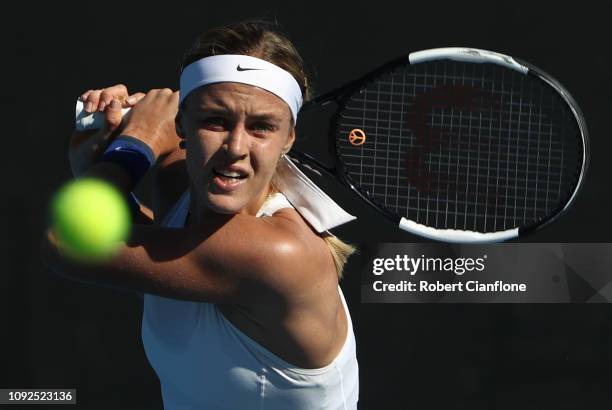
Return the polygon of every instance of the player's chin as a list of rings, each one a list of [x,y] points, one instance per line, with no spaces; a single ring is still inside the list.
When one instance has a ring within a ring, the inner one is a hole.
[[[213,187],[206,192],[207,205],[212,211],[221,214],[234,214],[238,213],[246,206],[248,202],[239,190],[231,191],[229,192],[221,190],[217,190]]]

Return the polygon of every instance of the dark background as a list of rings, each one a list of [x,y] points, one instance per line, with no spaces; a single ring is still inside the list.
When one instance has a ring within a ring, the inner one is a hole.
[[[556,223],[525,240],[539,242],[610,242],[612,224],[607,212],[612,206],[608,153],[612,145],[606,121],[612,113],[612,94],[609,80],[610,48],[604,39],[609,33],[608,13],[578,1],[552,8],[532,2],[345,2],[224,2],[187,5],[172,1],[162,5],[81,1],[70,8],[21,2],[4,11],[0,107],[5,132],[3,136],[1,217],[4,225],[0,258],[0,388],[78,388],[78,409],[162,409],[158,380],[145,358],[140,338],[142,302],[128,293],[70,282],[51,276],[39,261],[38,246],[46,221],[46,206],[53,192],[71,176],[67,159],[67,142],[73,126],[75,98],[85,90],[124,82],[132,92],[164,87],[178,88],[179,59],[197,35],[209,27],[252,17],[278,19],[306,60],[318,93],[330,90],[397,56],[421,49],[446,46],[468,46],[498,51],[528,61],[553,75],[570,91],[584,111],[592,139],[592,156],[587,182],[574,207]],[[341,284],[349,303],[356,334],[361,385],[360,409],[515,409],[589,409],[610,407],[612,311],[607,304],[492,305],[360,304],[359,274],[365,262],[363,254],[352,257]],[[338,186],[327,183],[324,188],[359,219],[338,229],[336,234],[353,243],[413,242],[422,240],[400,232]],[[304,118],[299,146],[314,151],[322,147],[327,118]]]

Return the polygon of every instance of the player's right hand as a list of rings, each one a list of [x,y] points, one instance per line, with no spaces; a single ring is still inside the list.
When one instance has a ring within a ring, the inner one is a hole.
[[[84,110],[89,113],[97,111],[104,112],[106,107],[108,107],[113,99],[118,99],[124,109],[126,107],[131,107],[144,97],[145,93],[136,93],[132,95],[129,95],[127,87],[122,84],[118,84],[102,89],[91,89],[83,93],[79,98],[83,103]]]
[[[119,127],[122,122],[121,108],[131,107],[138,103],[145,95],[144,93],[137,93],[130,95],[126,86],[122,84],[118,84],[102,89],[91,89],[83,93],[79,98],[83,102],[84,110],[89,113],[98,111],[106,113],[103,127],[98,130],[87,130],[81,131],[75,130],[70,139],[69,148],[69,159],[74,176],[79,176],[90,167],[120,131]]]
[[[140,92],[130,95],[126,86],[122,84],[118,84],[102,89],[92,89],[83,93],[79,98],[83,103],[84,111],[90,113],[98,111],[106,113],[104,124],[99,133],[107,137],[117,129],[121,123],[122,118],[121,111],[122,108],[132,107],[140,101],[146,94]],[[113,100],[116,100],[115,105],[111,106]]]

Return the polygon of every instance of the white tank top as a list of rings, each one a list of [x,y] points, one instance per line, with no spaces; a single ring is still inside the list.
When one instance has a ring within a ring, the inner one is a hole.
[[[322,368],[310,369],[300,368],[278,357],[245,334],[223,316],[215,304],[171,299],[145,293],[142,326],[142,340],[147,358],[159,377],[165,410],[199,410],[208,409],[247,410],[312,410],[316,409],[335,410],[355,410],[357,406],[359,387],[356,345],[351,318],[342,290],[337,286],[345,310],[348,323],[347,337],[341,351],[330,364]],[[190,201],[187,189],[162,222],[162,226],[173,227],[184,227]],[[271,196],[258,212],[256,216],[270,216],[279,209],[292,206],[283,195],[278,193]]]

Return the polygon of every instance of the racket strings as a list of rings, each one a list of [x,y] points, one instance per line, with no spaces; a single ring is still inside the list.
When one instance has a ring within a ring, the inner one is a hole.
[[[573,193],[580,170],[582,156],[580,134],[572,112],[559,95],[538,79],[490,64],[469,64],[447,61],[440,61],[400,67],[372,82],[345,100],[337,130],[337,148],[339,157],[348,175],[370,199],[389,211],[405,218],[440,229],[454,229],[492,232],[531,224],[555,212]],[[361,145],[353,145],[346,137],[354,129],[363,130],[367,140]]]

